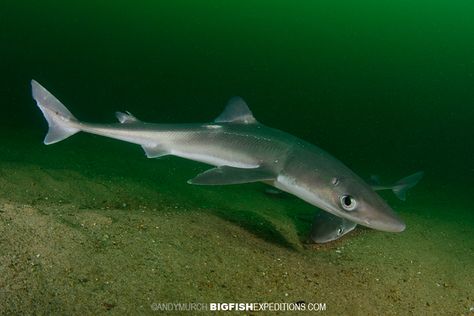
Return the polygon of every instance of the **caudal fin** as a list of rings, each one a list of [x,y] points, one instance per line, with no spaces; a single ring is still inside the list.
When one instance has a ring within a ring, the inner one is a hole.
[[[420,181],[424,174],[423,170],[416,173],[406,177],[396,182],[392,188],[393,193],[401,200],[405,201],[406,199],[406,193],[409,189],[413,187]]]
[[[78,127],[79,122],[60,101],[36,81],[32,79],[31,83],[32,89],[32,95],[43,114],[49,125],[49,130],[44,140],[44,144],[52,144],[60,141],[80,131]]]

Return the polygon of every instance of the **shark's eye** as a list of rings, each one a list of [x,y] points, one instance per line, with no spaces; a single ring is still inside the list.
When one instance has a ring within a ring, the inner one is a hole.
[[[337,232],[338,236],[340,236],[344,231],[344,229],[343,228],[339,228]]]
[[[352,196],[348,195],[344,195],[340,197],[341,205],[345,210],[350,211],[354,210],[356,207],[357,203],[355,199]]]

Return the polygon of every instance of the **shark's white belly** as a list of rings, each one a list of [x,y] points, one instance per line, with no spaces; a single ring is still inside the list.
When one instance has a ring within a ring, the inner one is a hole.
[[[260,165],[256,163],[249,163],[237,160],[238,159],[229,159],[228,157],[221,155],[213,155],[212,153],[208,153],[188,151],[180,149],[171,149],[170,152],[171,155],[200,162],[216,166],[229,166],[239,168],[256,168]]]

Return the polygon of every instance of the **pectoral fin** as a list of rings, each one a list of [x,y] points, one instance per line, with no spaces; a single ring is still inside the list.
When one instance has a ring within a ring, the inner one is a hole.
[[[398,181],[392,185],[381,185],[377,176],[377,181],[374,181],[375,177],[371,176],[369,183],[374,191],[382,190],[386,190],[390,189],[400,200],[405,201],[406,199],[406,195],[407,191],[415,186],[422,178],[424,174],[423,170],[416,173],[406,177]]]
[[[420,181],[424,174],[424,171],[420,171],[416,173],[406,177],[400,180],[393,186],[392,190],[394,193],[400,200],[405,201],[406,199],[406,194],[409,189],[413,187]]]
[[[222,166],[205,171],[194,178],[188,181],[189,184],[206,185],[222,185],[237,184],[275,180],[275,175],[269,170],[262,167],[248,169],[246,168],[238,168],[227,166]]]

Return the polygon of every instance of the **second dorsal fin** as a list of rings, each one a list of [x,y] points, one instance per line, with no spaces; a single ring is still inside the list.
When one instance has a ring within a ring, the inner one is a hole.
[[[116,116],[120,123],[130,123],[141,122],[136,117],[129,112],[128,111],[124,113],[122,112],[115,112]]]
[[[214,121],[218,123],[224,123],[222,122],[233,123],[248,124],[257,123],[256,119],[254,118],[252,113],[246,103],[242,98],[238,97],[232,97],[228,102],[224,110]]]

